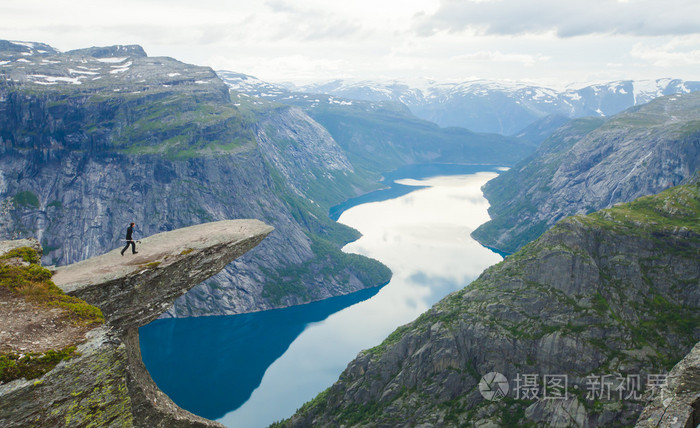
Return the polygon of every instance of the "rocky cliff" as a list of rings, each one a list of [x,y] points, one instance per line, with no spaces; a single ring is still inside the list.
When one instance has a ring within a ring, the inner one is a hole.
[[[386,283],[391,273],[375,261],[342,253],[338,247],[357,237],[357,232],[331,221],[326,215],[329,206],[377,185],[356,174],[339,146],[322,127],[298,109],[264,103],[232,104],[227,86],[208,68],[185,64],[170,58],[147,56],[139,46],[118,46],[84,49],[62,53],[42,44],[1,42],[0,53],[0,238],[39,237],[47,264],[63,265],[83,260],[122,245],[127,224],[136,221],[138,237],[209,221],[237,218],[259,218],[275,226],[276,232],[250,256],[241,258],[177,303],[168,315],[230,314],[303,303]]]
[[[646,105],[634,108],[608,119],[598,118],[577,119],[563,126],[541,145],[536,153],[484,186],[484,193],[491,205],[489,212],[492,219],[473,232],[473,237],[488,246],[511,253],[534,239],[566,215],[589,213],[622,202],[627,202],[644,195],[653,194],[690,178],[700,167],[700,92],[659,98]]]
[[[413,322],[397,329],[380,346],[362,352],[351,362],[335,384],[306,405],[280,426],[511,426],[535,425],[564,427],[627,426],[635,423],[646,401],[661,393],[661,379],[700,339],[700,184],[677,187],[585,216],[567,217],[531,244],[485,271],[474,283],[442,300]],[[697,391],[693,368],[677,369],[689,374],[667,387],[685,401],[684,413]],[[493,376],[480,383],[481,377],[495,371],[505,376],[505,381],[493,382]]]
[[[231,261],[253,248],[272,231],[271,227],[253,219],[209,223],[157,234],[142,240],[138,255],[120,255],[118,250],[58,269],[52,280],[69,295],[84,299],[102,309],[106,323],[89,331],[73,355],[42,376],[31,380],[19,379],[0,385],[0,426],[9,427],[117,426],[122,427],[211,427],[222,425],[196,416],[179,408],[155,386],[141,360],[138,333],[138,327],[158,317],[179,296],[220,270]]]

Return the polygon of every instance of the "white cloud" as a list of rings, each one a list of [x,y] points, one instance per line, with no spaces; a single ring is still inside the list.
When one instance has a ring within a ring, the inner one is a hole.
[[[474,77],[563,83],[573,81],[658,77],[667,76],[698,80],[697,53],[700,48],[700,2],[687,0],[654,1],[650,0],[556,0],[354,0],[350,2],[319,0],[214,1],[146,0],[47,2],[43,0],[4,0],[0,23],[0,38],[44,42],[62,50],[118,44],[140,44],[152,56],[170,56],[182,61],[255,75],[261,79],[305,82],[342,77],[361,79],[413,79],[427,76],[442,81],[456,81]]]
[[[442,0],[440,7],[435,13],[417,17],[414,28],[420,35],[430,35],[441,31],[456,32],[471,30],[484,34],[500,34],[507,35],[538,34],[554,32],[560,37],[568,37],[595,34],[620,34],[657,36],[662,35],[700,34],[700,3],[696,0],[634,0],[622,1],[600,0],[513,0],[467,1]]]
[[[651,45],[647,43],[638,43],[634,45],[631,51],[631,56],[647,61],[655,66],[662,67],[677,67],[685,65],[695,65],[700,64],[700,37],[680,37],[674,38],[670,41],[661,45]]]
[[[480,51],[478,52],[456,56],[451,58],[452,61],[485,61],[494,62],[517,63],[526,66],[532,66],[537,63],[548,61],[551,57],[539,54],[532,55],[526,54],[510,54],[497,51]]]

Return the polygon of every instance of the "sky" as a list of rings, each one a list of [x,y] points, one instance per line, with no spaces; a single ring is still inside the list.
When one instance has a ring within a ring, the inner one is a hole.
[[[310,83],[335,79],[380,80],[456,82],[477,79],[525,81],[554,87],[626,79],[677,78],[700,81],[700,0],[262,0],[107,0],[3,0],[0,22],[0,39],[43,42],[63,51],[79,48],[120,44],[140,44],[150,56],[168,56],[189,63],[249,74],[270,82]]]

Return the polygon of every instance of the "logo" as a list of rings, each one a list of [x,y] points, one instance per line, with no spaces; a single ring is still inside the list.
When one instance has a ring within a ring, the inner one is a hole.
[[[506,396],[509,390],[509,384],[505,376],[497,372],[489,372],[481,378],[478,386],[481,394],[486,400],[493,401],[500,401]]]

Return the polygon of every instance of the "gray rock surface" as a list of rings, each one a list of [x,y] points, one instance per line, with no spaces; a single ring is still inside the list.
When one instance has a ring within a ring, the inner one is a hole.
[[[69,294],[85,299],[102,310],[107,324],[88,332],[87,341],[78,346],[77,356],[60,363],[52,370],[35,380],[19,379],[0,386],[0,427],[81,427],[85,426],[144,427],[221,427],[221,424],[196,416],[178,407],[154,384],[141,359],[138,327],[156,318],[171,305],[173,300],[203,280],[216,273],[232,260],[253,248],[271,232],[272,228],[256,220],[237,220],[210,223],[158,234],[141,241],[139,255],[119,255],[118,250],[59,269],[54,278],[55,282]],[[19,245],[2,242],[0,248]]]
[[[100,307],[108,323],[116,328],[127,330],[145,325],[159,316],[173,304],[174,300],[183,295],[193,287],[222,270],[227,264],[259,244],[274,229],[257,220],[231,220],[203,224],[161,233],[143,238],[137,246],[138,254],[132,254],[128,251],[122,256],[118,248],[108,253],[57,269],[52,279],[66,293],[80,298],[93,305]]]
[[[668,373],[666,385],[654,394],[653,399],[644,409],[636,424],[636,428],[654,428],[658,427],[681,428],[695,428],[700,426],[700,341],[686,357],[682,360]]]

